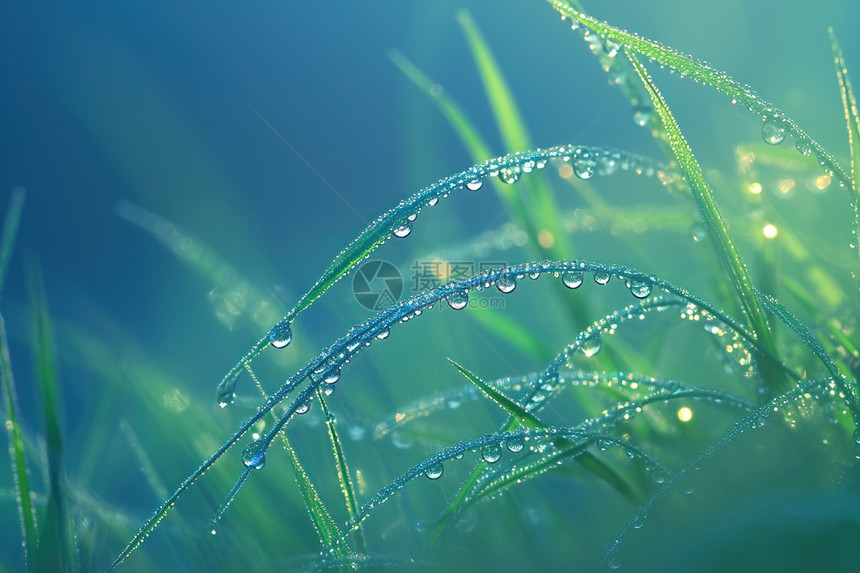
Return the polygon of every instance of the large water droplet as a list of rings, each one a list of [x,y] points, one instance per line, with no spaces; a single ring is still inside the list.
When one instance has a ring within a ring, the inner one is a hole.
[[[333,367],[325,373],[323,379],[326,384],[335,384],[339,380],[341,373],[340,368],[336,367]]]
[[[281,322],[271,329],[268,335],[268,339],[271,345],[276,348],[283,348],[289,345],[292,339],[292,332],[289,323]]]
[[[502,168],[500,171],[498,176],[501,181],[507,184],[512,184],[516,182],[519,178],[520,174],[518,168]]]
[[[595,271],[593,274],[593,279],[597,284],[602,285],[606,285],[610,280],[611,275],[607,272],[601,271]]]
[[[581,179],[586,180],[592,178],[595,174],[597,165],[595,160],[590,157],[590,155],[583,155],[574,160],[573,167],[574,174]]]
[[[447,301],[450,307],[455,310],[460,310],[464,308],[468,305],[468,293],[464,291],[460,292],[453,293],[447,297]]]
[[[576,271],[567,271],[563,273],[561,278],[564,285],[571,289],[575,289],[579,287],[583,282],[583,276],[582,272]]]
[[[516,281],[513,277],[509,277],[505,276],[498,279],[496,283],[497,288],[500,292],[505,293],[509,293],[516,289],[517,284]]]
[[[762,126],[762,137],[765,142],[772,145],[776,145],[784,141],[786,134],[786,124],[782,119],[770,117],[765,120]]]
[[[442,462],[438,462],[427,467],[424,471],[426,477],[433,480],[437,479],[442,476],[444,469]]]
[[[651,294],[652,288],[651,284],[647,282],[634,280],[630,285],[630,290],[634,297],[641,299],[647,298]]]
[[[591,357],[597,354],[602,347],[602,340],[599,332],[595,332],[583,340],[580,345],[580,348],[585,356]]]
[[[260,469],[264,467],[265,463],[265,452],[260,441],[256,440],[248,444],[244,449],[242,453],[242,460],[245,466],[254,469]]]
[[[406,237],[410,234],[412,230],[412,225],[410,220],[404,220],[400,225],[395,228],[393,232],[396,237],[402,238]]]
[[[523,437],[516,437],[508,439],[504,442],[509,451],[516,453],[521,451],[524,447],[525,443]]]
[[[501,448],[496,444],[486,445],[482,450],[481,457],[485,462],[490,463],[494,463],[498,461],[501,457]]]
[[[477,178],[466,183],[467,188],[472,191],[476,191],[480,190],[483,185],[483,179]]]

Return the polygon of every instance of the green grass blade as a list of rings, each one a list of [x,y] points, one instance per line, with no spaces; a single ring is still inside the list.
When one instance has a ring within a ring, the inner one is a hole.
[[[825,149],[808,135],[778,107],[760,97],[750,86],[739,83],[724,72],[713,68],[690,57],[651,40],[626,32],[594,18],[573,7],[564,0],[548,0],[561,15],[575,20],[596,33],[625,47],[627,53],[634,52],[653,59],[659,63],[683,75],[709,86],[731,98],[733,102],[740,103],[763,118],[777,122],[786,134],[793,136],[798,147],[804,149],[804,153],[814,153],[823,167],[831,171],[846,187],[850,188],[850,180],[841,166]]]
[[[536,416],[514,401],[509,398],[497,388],[487,383],[477,376],[450,358],[448,358],[449,362],[465,377],[473,384],[479,388],[483,393],[497,404],[516,420],[519,425],[528,428],[543,428],[545,426]]]
[[[23,538],[23,545],[25,560],[30,563],[36,550],[38,542],[38,530],[34,511],[26,462],[26,453],[21,429],[17,415],[17,399],[9,351],[8,338],[2,313],[0,315],[0,367],[2,367],[2,378],[4,398],[6,413],[6,426],[10,444],[9,449],[17,503]]]
[[[842,51],[837,41],[834,30],[830,27],[829,32],[831,40],[838,81],[846,120],[850,153],[851,179],[853,195],[854,223],[854,235],[853,244],[856,251],[860,254],[860,249],[857,244],[860,239],[860,210],[858,210],[858,201],[860,201],[860,181],[858,181],[858,169],[860,169],[860,117],[856,101],[848,74]]]
[[[687,181],[705,227],[715,247],[721,264],[729,276],[743,308],[745,321],[765,349],[775,355],[775,345],[763,310],[757,298],[745,263],[729,236],[727,227],[700,166],[661,94],[644,68],[633,54],[627,55],[650,95],[654,108],[660,117],[672,151]],[[768,383],[774,391],[785,390],[789,382],[773,364],[768,355],[759,355],[761,368]]]
[[[0,295],[1,297],[6,275],[8,271],[8,267],[17,234],[26,193],[23,187],[16,187],[12,192],[3,225],[2,234],[2,242],[0,242]]]
[[[337,470],[338,480],[345,502],[348,514],[351,519],[358,515],[359,507],[346,458],[343,451],[343,447],[336,426],[336,419],[329,409],[325,399],[325,392],[317,389],[316,396],[324,417],[328,436],[331,444]],[[357,552],[366,553],[366,544],[360,526],[354,533]]]
[[[35,313],[34,334],[34,346],[36,353],[36,371],[41,391],[41,399],[45,424],[48,467],[48,497],[45,513],[39,535],[38,551],[34,558],[35,570],[69,572],[77,570],[74,530],[66,498],[67,492],[63,470],[63,446],[59,388],[54,363],[54,346],[51,322],[46,303],[41,275],[35,267],[31,272],[31,284],[33,304]]]

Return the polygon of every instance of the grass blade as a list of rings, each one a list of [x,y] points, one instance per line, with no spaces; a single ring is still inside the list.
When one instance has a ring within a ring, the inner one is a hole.
[[[54,362],[54,349],[52,329],[40,272],[34,267],[30,270],[33,305],[35,310],[34,337],[34,346],[36,353],[36,371],[39,382],[45,424],[48,466],[48,499],[39,536],[38,551],[34,560],[35,570],[70,572],[77,570],[74,529],[67,503],[65,479],[63,473],[63,451],[62,428],[60,408],[61,402]]]
[[[12,192],[3,225],[2,236],[2,242],[0,242],[0,296],[2,296],[2,291],[8,269],[8,265],[17,235],[22,210],[26,194],[23,187],[16,187]]]
[[[8,338],[2,313],[0,315],[0,367],[2,367],[2,380],[7,422],[6,426],[10,444],[9,449],[18,510],[22,529],[24,556],[27,563],[31,562],[38,543],[38,530],[33,506],[26,461],[25,447],[21,430],[17,415],[17,398],[9,353]]]
[[[700,166],[661,94],[642,65],[633,54],[628,54],[631,63],[648,91],[655,109],[660,117],[672,151],[687,181],[703,222],[715,247],[721,264],[729,276],[743,307],[745,321],[765,349],[775,355],[775,345],[763,310],[755,294],[747,268],[740,254],[734,245],[728,233],[727,227]],[[789,383],[767,353],[758,357],[765,379],[773,391],[786,390]]]

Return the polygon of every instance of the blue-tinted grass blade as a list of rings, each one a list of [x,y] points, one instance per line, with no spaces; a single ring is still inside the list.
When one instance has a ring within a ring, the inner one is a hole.
[[[2,231],[2,240],[0,240],[0,297],[2,297],[3,288],[20,222],[21,215],[26,195],[26,193],[23,187],[17,187],[12,191],[3,224]]]

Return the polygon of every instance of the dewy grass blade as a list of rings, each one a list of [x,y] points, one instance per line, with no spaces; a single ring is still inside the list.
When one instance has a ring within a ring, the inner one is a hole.
[[[633,54],[627,55],[651,97],[652,103],[660,118],[667,135],[669,144],[681,169],[685,176],[707,232],[712,239],[722,266],[729,275],[744,310],[744,319],[762,345],[771,354],[776,355],[774,341],[763,310],[755,294],[746,265],[730,238],[726,225],[700,166],[661,94],[651,80],[649,74]],[[787,390],[788,381],[770,359],[768,354],[758,357],[768,385],[775,391]]]
[[[860,239],[860,210],[858,210],[858,201],[860,201],[860,181],[858,181],[858,170],[860,170],[860,117],[855,97],[853,92],[843,54],[836,38],[834,30],[830,27],[829,32],[831,39],[837,76],[846,120],[850,154],[852,191],[854,195],[853,205],[854,213],[853,246],[860,256],[860,249],[857,244]]]
[[[542,428],[546,426],[533,414],[509,398],[497,388],[485,382],[476,375],[453,360],[449,358],[449,362],[464,376],[473,384],[477,387],[488,397],[501,407],[521,425],[527,428]]]
[[[17,413],[17,398],[9,351],[8,338],[2,313],[0,316],[0,361],[6,416],[9,441],[9,450],[17,503],[23,538],[23,545],[25,561],[31,564],[38,542],[38,529],[31,494],[29,477],[27,471],[25,447]]]

